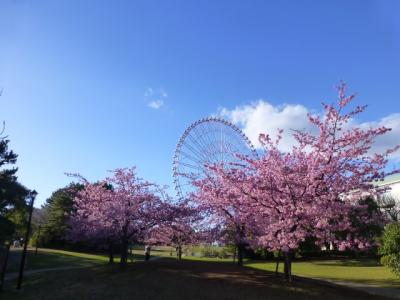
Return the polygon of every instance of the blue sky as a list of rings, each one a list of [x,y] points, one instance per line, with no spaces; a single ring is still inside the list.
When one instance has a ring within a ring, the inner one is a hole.
[[[63,172],[79,172],[92,180],[104,177],[107,170],[119,167],[137,165],[140,176],[162,184],[172,185],[171,162],[175,146],[184,129],[194,120],[221,112],[249,132],[247,125],[255,122],[263,127],[268,119],[281,121],[285,110],[319,111],[321,100],[329,101],[335,97],[334,85],[344,79],[358,95],[358,104],[369,104],[368,111],[357,122],[400,125],[400,63],[400,1],[34,1],[2,0],[0,6],[0,89],[4,89],[0,101],[0,119],[5,121],[12,148],[19,154],[19,178],[26,186],[39,191],[37,207],[55,190],[71,181]],[[248,115],[238,121],[234,114],[249,107],[256,111],[266,112],[265,120],[261,122]],[[270,130],[276,124],[270,121],[266,129]]]

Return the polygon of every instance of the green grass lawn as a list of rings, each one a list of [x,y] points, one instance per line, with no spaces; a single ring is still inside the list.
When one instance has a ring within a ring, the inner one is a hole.
[[[30,270],[65,267],[88,267],[108,263],[108,254],[91,254],[85,253],[51,249],[39,249],[36,255],[34,249],[28,249],[26,264],[25,269]],[[20,259],[21,255],[21,249],[12,249],[10,252],[9,262],[8,263],[7,272],[15,272],[19,270]],[[137,250],[133,250],[133,256],[129,256],[130,259],[137,260],[143,260],[143,251]],[[119,256],[115,256],[115,262],[119,262]]]
[[[213,299],[224,300],[247,299],[312,300],[316,299],[332,300],[341,299],[345,300],[356,299],[370,300],[375,299],[388,299],[383,297],[373,296],[360,291],[303,278],[297,278],[293,283],[289,284],[280,277],[275,277],[273,273],[251,268],[242,268],[230,263],[187,260],[179,261],[175,259],[165,258],[147,262],[140,261],[130,264],[125,268],[121,270],[118,265],[110,265],[104,264],[76,270],[51,271],[33,275],[25,278],[22,290],[15,290],[15,282],[7,281],[5,291],[0,296],[4,300],[40,300],[89,299],[189,299]]]
[[[217,262],[225,262],[230,263],[228,262],[233,262],[232,258],[227,258],[209,257],[203,257],[187,256],[183,256],[183,259],[187,260],[200,261]],[[247,261],[246,259],[245,261]]]
[[[348,259],[344,260],[326,260],[298,261],[293,263],[292,272],[295,275],[314,278],[327,279],[334,281],[349,281],[359,283],[379,286],[400,288],[400,280],[386,267],[381,265],[377,260],[369,259]],[[275,271],[275,263],[271,262],[247,262],[246,265],[253,268],[270,271]],[[283,262],[280,265],[280,272],[283,272]]]
[[[29,250],[27,262],[27,270],[32,270],[65,267],[85,267],[79,270],[62,270],[39,273],[26,276],[24,282],[24,288],[22,292],[14,292],[15,280],[9,280],[6,285],[6,299],[69,299],[71,295],[78,299],[84,298],[99,299],[102,292],[110,298],[130,299],[130,294],[147,299],[164,299],[163,297],[174,299],[263,299],[263,293],[278,296],[282,299],[311,299],[320,293],[324,295],[329,294],[335,295],[340,299],[370,299],[363,294],[340,287],[336,295],[328,285],[306,279],[296,278],[294,286],[287,286],[283,279],[274,277],[275,262],[255,261],[245,260],[246,268],[240,268],[232,264],[232,259],[185,257],[183,261],[176,260],[175,253],[168,249],[152,249],[152,256],[163,256],[163,259],[149,262],[143,262],[143,250],[137,247],[133,252],[134,263],[129,265],[127,270],[120,271],[118,265],[109,266],[107,254],[92,254],[60,250],[40,249],[36,256],[33,249]],[[378,260],[366,259],[329,260],[297,261],[293,263],[293,275],[337,281],[346,281],[383,287],[400,288],[400,281],[385,267],[379,264]],[[12,250],[8,272],[18,271],[20,251]],[[184,298],[179,294],[174,294],[173,288],[178,290],[183,289],[188,297]],[[229,286],[233,290],[228,292],[220,287],[222,283]],[[154,289],[160,293],[156,295],[146,289]],[[182,283],[185,287],[170,281],[174,279]],[[48,287],[55,286],[57,291],[56,295],[52,294],[53,289]],[[85,293],[89,291],[94,294],[93,298]],[[251,285],[258,288],[251,293]],[[207,288],[210,295],[204,295]],[[280,263],[281,273],[284,265]],[[351,294],[354,298],[345,298]],[[115,291],[114,284],[118,287]],[[225,294],[232,298],[227,298]]]
[[[328,279],[334,281],[349,281],[380,286],[400,288],[400,280],[386,267],[381,265],[378,260],[368,259],[352,259],[340,260],[326,260],[294,261],[292,271],[294,275],[313,278]],[[29,249],[27,259],[26,270],[32,270],[49,268],[68,267],[87,267],[105,264],[109,261],[107,254],[92,254],[62,250],[46,249],[39,249],[38,253],[36,256],[33,249]],[[245,260],[245,265],[252,268],[269,271],[275,271],[275,262],[255,261]],[[13,250],[11,253],[7,272],[14,272],[18,271],[20,259],[20,251]],[[233,259],[190,257],[188,256],[183,259],[194,261],[230,263]],[[152,256],[161,256],[171,258],[176,258],[175,253],[166,248],[155,249],[151,252]],[[138,261],[143,260],[143,250],[137,246],[133,251],[133,260]],[[283,263],[280,263],[280,272],[283,272]],[[117,256],[114,261],[119,262],[119,257]]]
[[[400,288],[400,279],[393,274],[386,266],[381,265],[377,259],[364,259],[343,259],[323,260],[293,261],[292,270],[293,275],[314,278],[325,279],[338,282],[341,281],[349,281],[361,284],[366,284],[383,287],[389,287]],[[244,262],[245,266],[257,269],[275,272],[276,263],[271,261],[253,261],[245,259]],[[227,259],[213,258],[204,258],[187,256],[183,258],[188,260],[218,262],[232,262],[231,258]],[[279,266],[279,272],[283,272],[283,262],[281,262]]]

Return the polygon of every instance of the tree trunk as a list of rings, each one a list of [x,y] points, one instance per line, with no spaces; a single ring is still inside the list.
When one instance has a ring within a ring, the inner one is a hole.
[[[121,255],[120,264],[121,268],[126,266],[127,265],[128,257],[128,250],[129,244],[128,231],[129,221],[128,223],[127,221],[122,229],[121,244]]]
[[[284,252],[284,272],[286,280],[290,282],[292,281],[291,273],[292,255],[291,251],[289,250]]]
[[[129,250],[130,262],[132,263],[134,259],[133,254],[133,246],[131,245],[129,246]]]
[[[244,248],[242,243],[239,243],[237,247],[238,255],[238,264],[239,266],[243,266],[243,252]]]
[[[277,255],[276,266],[275,275],[278,276],[279,267],[280,259],[280,250]]]
[[[145,246],[145,260],[148,261],[150,260],[150,253],[151,249],[150,246]]]
[[[180,246],[177,247],[177,253],[179,261],[180,260],[182,259],[182,247]]]
[[[244,247],[245,245],[243,241],[244,239],[245,233],[245,229],[243,224],[238,227],[237,228],[238,239],[237,240],[237,248],[238,264],[239,266],[243,266]]]
[[[109,243],[109,263],[112,264],[114,263],[114,256],[113,247],[113,243]]]
[[[233,262],[235,265],[236,260],[237,248],[236,244],[234,248],[233,258]]]
[[[121,255],[120,266],[123,267],[127,265],[128,251],[128,240],[125,238],[122,239],[121,248]]]

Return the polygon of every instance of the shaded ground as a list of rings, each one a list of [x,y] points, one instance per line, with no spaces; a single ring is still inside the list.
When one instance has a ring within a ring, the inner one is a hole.
[[[108,262],[108,254],[91,254],[51,249],[39,249],[37,254],[35,254],[35,250],[32,248],[28,249],[27,258],[25,266],[25,270],[31,270],[66,267],[73,267],[77,268],[82,267],[87,267],[104,264]],[[20,263],[22,248],[17,249],[11,249],[7,269],[7,273],[12,273],[18,271]],[[138,260],[143,260],[144,256],[142,254],[143,251],[136,250],[132,256],[130,254],[129,259]],[[119,262],[119,257],[115,256],[115,261]]]
[[[321,280],[323,280],[329,282],[333,284],[340,285],[348,287],[369,293],[369,294],[376,295],[385,296],[397,299],[400,299],[400,289],[396,288],[386,287],[384,287],[380,285],[375,285],[362,283],[352,282],[354,281],[349,281],[331,280],[322,278]]]
[[[231,264],[199,261],[179,261],[172,259],[161,259],[148,262],[138,262],[131,264],[124,270],[120,270],[118,266],[111,266],[105,265],[76,270],[53,271],[27,277],[22,290],[18,292],[10,287],[6,287],[6,292],[2,295],[2,299],[79,299],[220,299],[294,299],[298,300],[307,299],[370,299],[388,299],[383,297],[373,296],[360,291],[303,278],[296,278],[292,284],[287,284],[284,280],[275,277],[273,273],[247,268],[241,268]]]

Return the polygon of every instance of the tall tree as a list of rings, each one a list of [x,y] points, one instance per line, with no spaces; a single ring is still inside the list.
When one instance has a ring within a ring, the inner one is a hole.
[[[231,181],[235,175],[222,165],[215,168],[210,165],[210,170],[211,174],[204,179],[198,180],[194,180],[193,184],[199,188],[198,192],[193,194],[193,198],[202,210],[209,212],[209,223],[213,228],[214,236],[218,241],[232,243],[234,244],[238,254],[238,265],[243,265],[243,256],[245,247],[248,243],[248,239],[251,230],[255,226],[250,226],[252,213],[246,206],[242,205],[244,201],[242,193],[235,189],[232,189],[230,183],[225,180],[225,176],[228,176]],[[217,172],[212,172],[220,170],[224,170],[223,176]],[[239,184],[239,177],[234,180]]]
[[[71,237],[77,240],[84,238],[93,239],[100,241],[119,244],[121,248],[121,266],[127,264],[128,248],[130,243],[137,242],[143,242],[150,229],[164,221],[170,217],[170,207],[154,189],[155,185],[149,183],[138,178],[134,167],[129,169],[117,169],[112,172],[113,175],[100,182],[93,184],[78,175],[81,179],[84,186],[82,190],[78,192],[74,200],[74,207],[75,211],[71,218]]]
[[[17,160],[17,155],[11,150],[9,150],[9,141],[6,136],[3,135],[4,131],[4,122],[3,127],[0,133],[0,241],[11,237],[14,233],[16,227],[20,222],[24,223],[25,218],[13,218],[17,221],[22,221],[16,223],[9,219],[12,214],[14,216],[23,214],[26,212],[27,206],[25,200],[29,193],[28,189],[18,182],[16,174],[18,169],[16,167],[10,168],[6,168],[6,166],[15,164]]]
[[[359,106],[348,112],[348,106],[355,95],[346,96],[346,85],[338,87],[339,97],[337,105],[331,104],[323,104],[324,112],[322,116],[309,115],[309,122],[317,128],[316,133],[294,130],[293,135],[297,143],[290,152],[284,153],[278,149],[282,136],[282,130],[278,131],[278,138],[274,141],[266,134],[260,135],[260,141],[265,150],[264,155],[259,159],[242,158],[247,167],[227,169],[223,166],[210,167],[211,177],[218,177],[223,188],[244,196],[240,198],[240,204],[247,213],[251,212],[253,221],[247,227],[256,226],[252,231],[256,233],[251,242],[262,247],[283,252],[285,257],[285,274],[289,280],[291,276],[291,258],[293,253],[306,238],[313,237],[318,245],[332,243],[340,250],[351,248],[364,249],[370,246],[371,242],[354,224],[371,222],[368,206],[357,202],[366,195],[375,196],[386,191],[372,183],[376,180],[381,180],[387,175],[385,169],[389,155],[400,147],[389,149],[382,153],[369,153],[376,138],[387,133],[390,129],[385,127],[365,129],[351,126],[350,121],[366,108]],[[207,185],[202,185],[200,191],[204,190]],[[338,232],[347,232],[339,236]],[[357,214],[353,213],[357,208]]]
[[[82,184],[72,183],[67,186],[59,189],[52,193],[52,195],[47,199],[45,204],[42,208],[43,216],[40,222],[41,224],[40,241],[36,241],[41,245],[47,247],[63,247],[67,244],[66,236],[68,225],[68,221],[73,209],[73,199],[78,191],[83,188]]]
[[[190,207],[186,202],[181,203],[170,204],[168,216],[165,221],[153,227],[149,232],[146,240],[146,244],[155,245],[165,245],[174,247],[176,250],[178,259],[182,259],[182,252],[183,246],[196,244],[200,242],[202,236],[200,231],[196,231],[199,227],[195,225],[202,219],[198,209]]]

